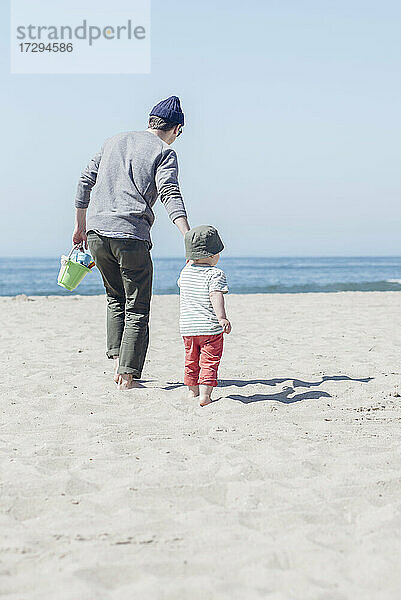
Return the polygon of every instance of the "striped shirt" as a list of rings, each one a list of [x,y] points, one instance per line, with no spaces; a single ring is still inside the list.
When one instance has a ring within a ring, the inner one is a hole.
[[[221,269],[212,266],[188,263],[183,269],[177,282],[180,289],[180,331],[182,336],[214,335],[222,333],[223,329],[219,323],[213,308],[210,298],[210,292],[215,291],[228,292],[228,288],[225,274]]]

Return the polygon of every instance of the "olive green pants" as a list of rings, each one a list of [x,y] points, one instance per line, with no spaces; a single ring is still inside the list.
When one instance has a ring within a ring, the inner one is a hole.
[[[145,359],[149,341],[149,316],[152,287],[153,267],[148,243],[141,240],[104,237],[90,230],[88,234],[88,245],[97,267],[102,275],[107,297],[107,357],[112,358],[119,355],[119,365],[118,374],[131,373],[135,379],[140,379]]]

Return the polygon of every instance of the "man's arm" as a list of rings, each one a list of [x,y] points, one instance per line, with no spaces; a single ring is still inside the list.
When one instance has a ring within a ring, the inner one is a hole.
[[[86,216],[87,208],[76,208],[76,212],[75,225],[72,238],[72,242],[74,246],[80,244],[86,249],[87,247],[86,224]]]
[[[176,225],[179,230],[183,236],[184,236],[186,232],[190,230],[189,223],[188,225],[187,217],[181,216],[182,217],[177,217],[174,221],[174,225]]]
[[[82,244],[85,248],[87,247],[86,226],[86,216],[87,208],[89,204],[91,191],[96,182],[100,162],[102,155],[102,150],[92,158],[92,159],[82,173],[79,180],[75,202],[76,212],[74,232],[72,237],[73,245]]]
[[[176,153],[172,149],[168,149],[164,154],[156,170],[155,179],[156,187],[161,201],[165,207],[169,217],[183,235],[190,229],[188,224],[186,212],[178,181],[178,165]]]

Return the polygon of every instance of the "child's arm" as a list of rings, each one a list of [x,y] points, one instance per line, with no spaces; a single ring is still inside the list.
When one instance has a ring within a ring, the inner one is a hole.
[[[227,317],[225,309],[224,294],[220,291],[211,291],[210,296],[211,302],[215,313],[220,324],[223,328],[224,332],[228,334],[231,332],[231,324]]]

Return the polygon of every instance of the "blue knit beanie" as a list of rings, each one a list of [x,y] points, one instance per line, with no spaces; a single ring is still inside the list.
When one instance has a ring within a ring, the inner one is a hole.
[[[176,96],[172,96],[156,104],[151,111],[149,116],[157,116],[162,118],[174,124],[174,125],[179,124],[184,125],[184,114],[181,109],[180,102],[179,98]]]

